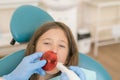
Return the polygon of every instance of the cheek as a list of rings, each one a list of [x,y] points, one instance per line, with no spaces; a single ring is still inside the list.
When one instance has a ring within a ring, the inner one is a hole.
[[[36,52],[45,52],[49,50],[50,49],[41,44],[40,44],[36,46]]]
[[[68,54],[68,52],[61,52],[63,53],[59,53],[57,54],[58,60],[58,62],[62,62],[64,64],[66,61]]]

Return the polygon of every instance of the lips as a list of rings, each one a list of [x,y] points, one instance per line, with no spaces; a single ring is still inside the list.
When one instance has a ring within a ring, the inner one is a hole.
[[[47,53],[46,51],[40,59],[41,60],[46,60],[47,61],[46,65],[42,67],[45,71],[50,71],[54,68],[56,67],[57,63],[57,57],[56,53],[55,53],[52,51],[47,51]]]

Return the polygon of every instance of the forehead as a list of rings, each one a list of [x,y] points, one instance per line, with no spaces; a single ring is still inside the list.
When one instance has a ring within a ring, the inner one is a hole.
[[[42,36],[45,35],[43,36],[48,35],[64,35],[65,37],[65,33],[62,29],[58,28],[52,28],[54,29],[50,29],[46,31],[46,32],[42,34]]]
[[[62,29],[58,28],[53,28],[55,29],[50,29],[44,33],[42,35],[40,38],[55,38],[65,40],[67,40],[66,34],[65,33]]]

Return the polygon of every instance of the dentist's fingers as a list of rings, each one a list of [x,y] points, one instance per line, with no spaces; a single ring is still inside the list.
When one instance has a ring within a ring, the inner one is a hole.
[[[26,59],[32,62],[37,59],[42,57],[43,53],[41,52],[37,52],[35,53],[34,53],[31,55],[25,57],[25,59]]]

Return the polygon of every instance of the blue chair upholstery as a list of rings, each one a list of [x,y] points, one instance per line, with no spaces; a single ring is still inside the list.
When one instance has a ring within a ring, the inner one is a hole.
[[[54,19],[45,11],[37,7],[29,5],[26,5],[22,6],[16,9],[12,16],[10,24],[10,28],[12,35],[14,39],[13,41],[16,41],[20,43],[28,42],[30,39],[32,35],[36,30],[36,29],[42,25],[43,24],[50,21],[54,21]],[[14,44],[14,42],[11,42],[11,44]]]
[[[96,61],[90,57],[84,54],[80,54],[79,59],[80,63],[79,61],[79,66],[87,69],[92,70],[96,72],[97,80],[112,80],[111,76],[110,75],[101,64]]]
[[[80,52],[79,57],[79,65],[80,67],[95,71],[97,74],[97,80],[112,80],[111,76],[109,74],[101,64],[100,64],[90,57],[84,54],[81,54]],[[20,63],[23,58],[25,54],[25,50],[21,50],[19,51],[18,51],[12,54],[7,56],[2,59],[0,59],[0,76],[7,74],[8,74],[15,69],[18,64]],[[53,79],[50,80],[59,80],[57,78],[59,77],[57,77]]]
[[[0,60],[0,76],[7,74],[8,74],[15,69],[18,64],[20,63],[24,56],[24,50],[19,50],[21,51],[18,51],[5,57],[1,59]]]
[[[46,12],[40,9],[40,8],[35,7],[33,6],[27,5],[25,6],[19,7],[15,12],[12,17],[11,22],[11,32],[13,36],[14,39],[20,43],[28,42],[36,29],[41,25],[46,22],[50,21],[54,21],[52,17]],[[104,69],[102,65],[101,65],[93,59],[90,57],[84,54],[79,54],[79,66],[81,67],[95,71],[97,74],[97,80],[112,80],[112,79],[108,72]],[[1,59],[0,60],[0,76],[7,74],[8,74],[15,69],[18,64],[20,63],[24,56],[25,52],[25,50],[22,50],[18,51],[7,56]],[[51,79],[53,80],[57,80],[57,78],[53,78],[55,79]]]

